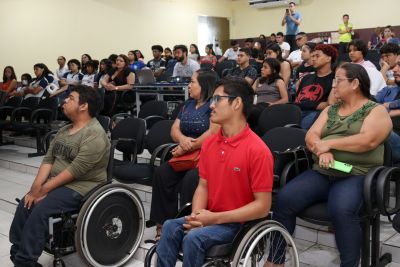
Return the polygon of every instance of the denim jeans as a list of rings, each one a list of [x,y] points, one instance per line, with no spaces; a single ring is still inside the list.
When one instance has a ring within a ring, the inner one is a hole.
[[[392,153],[392,159],[393,163],[399,163],[400,161],[400,136],[394,132],[392,131],[388,139],[388,141],[390,145]]]
[[[312,125],[318,117],[320,112],[318,111],[302,111],[302,113],[301,128],[306,130],[310,129]]]
[[[337,246],[340,253],[341,267],[354,267],[359,265],[360,253],[362,238],[362,231],[360,223],[359,213],[363,205],[363,188],[364,176],[351,176],[334,180],[313,170],[309,170],[296,177],[285,186],[277,195],[273,213],[273,219],[283,224],[292,235],[296,225],[296,216],[306,208],[315,203],[327,201],[327,208],[335,230],[335,237]]]
[[[62,212],[70,212],[78,209],[82,198],[80,194],[70,188],[64,187],[59,187],[49,193],[45,198],[28,210],[28,209],[24,207],[24,198],[22,199],[17,207],[10,230],[9,240],[12,244],[10,252],[10,257],[16,266],[36,266],[36,263],[44,248],[45,243],[48,237],[48,218],[52,215],[58,214]]]
[[[185,230],[182,226],[185,222],[184,216],[176,219],[168,220],[164,223],[161,238],[156,250],[158,257],[157,266],[162,267],[176,266],[177,256],[181,249],[183,253],[183,266],[188,267],[196,266],[200,267],[204,262],[206,250],[213,246],[231,242],[242,226],[240,223],[233,223],[208,226],[194,229],[185,234]]]

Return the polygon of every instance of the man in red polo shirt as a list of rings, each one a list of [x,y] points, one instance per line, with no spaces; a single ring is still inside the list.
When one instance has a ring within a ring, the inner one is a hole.
[[[236,234],[241,228],[243,222],[265,217],[269,212],[271,205],[271,195],[273,179],[273,156],[265,144],[248,126],[246,120],[253,101],[253,92],[249,84],[244,79],[224,79],[215,91],[210,103],[211,111],[211,121],[221,126],[219,132],[207,138],[202,145],[199,166],[200,181],[193,198],[192,215],[176,219],[169,220],[164,223],[160,242],[157,247],[158,261],[157,266],[175,266],[179,250],[183,250],[184,257],[183,266],[202,266],[207,249],[215,245],[231,242]]]

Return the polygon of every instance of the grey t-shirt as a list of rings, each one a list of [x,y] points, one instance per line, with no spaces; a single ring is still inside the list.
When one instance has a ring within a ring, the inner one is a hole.
[[[193,73],[200,69],[200,66],[198,62],[188,58],[187,61],[187,62],[184,66],[181,62],[177,62],[174,68],[172,77],[190,77],[194,74]]]
[[[74,180],[64,186],[76,191],[83,196],[100,183],[106,181],[107,175],[107,169],[110,151],[110,143],[103,128],[94,117],[84,128],[73,134],[68,134],[73,125],[67,125],[59,130],[53,141],[51,143],[48,151],[41,164],[53,164],[49,179],[56,176],[66,169],[73,175]]]

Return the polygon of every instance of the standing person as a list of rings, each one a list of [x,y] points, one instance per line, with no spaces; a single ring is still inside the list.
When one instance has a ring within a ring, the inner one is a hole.
[[[252,66],[250,65],[251,51],[249,48],[240,48],[239,53],[237,59],[237,64],[239,65],[233,68],[228,71],[227,76],[235,77],[239,78],[244,79],[250,84],[248,85],[252,85],[257,78],[258,74],[257,75],[257,70]]]
[[[179,156],[200,149],[205,138],[218,131],[218,125],[210,123],[210,99],[214,90],[218,78],[215,72],[208,70],[198,70],[193,75],[188,88],[191,100],[186,101],[182,109],[175,120],[171,130],[171,138],[179,145],[171,152],[175,156]],[[179,172],[174,171],[167,161],[155,170],[152,188],[152,196],[150,216],[150,220],[156,223],[156,240],[160,238],[162,225],[166,220],[175,217],[178,211],[178,192],[180,195],[180,207],[192,200],[193,195],[198,183],[198,173],[197,169],[190,170]]]
[[[172,77],[190,77],[194,74],[193,73],[200,69],[200,66],[198,62],[189,58],[188,57],[188,50],[186,46],[184,45],[178,45],[174,46],[174,52],[177,62],[174,68]]]
[[[313,74],[306,75],[300,82],[296,95],[295,104],[301,108],[302,112],[301,128],[308,130],[310,128],[319,115],[319,113],[323,110],[330,104],[335,102],[334,96],[331,92],[333,79],[334,79],[335,75],[332,69],[332,64],[338,56],[338,52],[333,46],[324,44],[318,44],[311,56],[312,62],[316,72]]]
[[[338,31],[340,35],[339,40],[339,55],[341,55],[347,53],[347,48],[352,39],[352,35],[353,25],[350,21],[349,23],[349,16],[348,14],[344,14],[342,18],[344,22],[339,25],[339,31]]]
[[[268,214],[271,206],[271,196],[273,177],[273,160],[271,152],[265,144],[248,126],[246,120],[252,106],[253,94],[250,85],[242,79],[224,79],[215,91],[211,101],[211,122],[221,125],[220,131],[205,140],[202,146],[199,165],[199,172],[200,180],[194,195],[192,203],[192,215],[166,221],[163,228],[163,233],[156,250],[158,267],[175,266],[178,255],[181,248],[183,252],[183,266],[187,267],[192,266],[199,267],[203,265],[206,250],[214,245],[231,242],[236,234],[242,227],[242,223],[264,217]]]
[[[17,86],[17,80],[15,72],[13,67],[11,66],[7,66],[4,68],[3,75],[3,81],[1,85],[1,90],[7,93],[6,94],[6,95],[10,95],[11,94],[16,90]]]
[[[56,70],[56,76],[57,80],[61,80],[63,78],[64,74],[68,72],[69,71],[68,67],[66,63],[66,58],[64,56],[60,56],[57,58],[57,62],[59,66]]]
[[[153,71],[154,75],[156,78],[161,76],[164,72],[166,67],[166,63],[165,59],[162,58],[163,48],[161,45],[154,45],[150,48],[152,49],[153,59],[151,60],[147,63],[147,67],[151,69]]]
[[[369,83],[368,75],[364,68],[356,64],[346,63],[338,68],[332,84],[335,97],[342,101],[324,109],[321,114],[308,132],[305,139],[308,149],[313,153],[314,163],[311,169],[307,170],[291,180],[278,192],[274,204],[273,219],[283,224],[290,233],[294,232],[296,225],[296,216],[314,203],[327,202],[327,209],[335,230],[335,239],[340,255],[340,266],[345,267],[359,266],[362,237],[362,231],[360,223],[360,210],[363,206],[363,186],[365,175],[373,168],[384,164],[384,142],[393,127],[390,118],[384,107],[370,100]],[[335,165],[335,160],[344,162],[354,166],[350,173],[345,173],[329,167]],[[281,261],[274,264],[282,264],[286,261],[283,253]],[[284,250],[276,249],[278,255]]]
[[[105,132],[95,117],[96,117],[100,104],[100,99],[97,91],[85,86],[79,85],[74,87],[70,95],[64,100],[63,111],[72,123],[60,129],[51,143],[47,153],[42,162],[37,175],[29,191],[21,200],[17,208],[11,225],[9,238],[11,243],[10,258],[16,267],[41,266],[37,261],[43,250],[48,236],[48,220],[51,215],[69,212],[79,209],[82,199],[90,190],[107,179],[107,166],[110,152],[110,143]]]
[[[290,2],[288,7],[290,8],[286,9],[285,14],[280,25],[285,26],[286,23],[286,41],[289,43],[290,47],[290,51],[296,50],[297,46],[295,41],[295,37],[296,35],[299,31],[299,26],[301,22],[301,15],[300,13],[296,11],[296,5],[294,2]]]
[[[225,60],[225,59],[230,60],[236,60],[239,52],[239,45],[237,41],[236,40],[232,40],[230,43],[231,47],[225,51],[225,52],[222,57],[217,61],[221,62]]]

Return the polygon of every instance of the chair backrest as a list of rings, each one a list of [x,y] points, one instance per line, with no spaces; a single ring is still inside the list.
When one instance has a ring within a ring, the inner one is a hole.
[[[33,110],[34,109],[39,105],[40,99],[41,98],[35,97],[31,97],[24,99],[20,105],[20,107],[24,107],[29,108]]]
[[[286,150],[290,148],[291,149],[295,148],[301,145],[305,147],[305,141],[306,131],[302,129],[298,128],[286,127],[276,127],[265,133],[262,137],[262,139],[267,145],[271,151],[277,151],[281,152]]]
[[[300,125],[301,119],[301,110],[298,106],[291,104],[280,104],[278,105],[273,105],[268,107],[264,109],[260,116],[258,120],[258,124],[260,133],[263,134],[272,129],[278,127],[282,127],[289,124],[295,124]]]
[[[200,66],[201,69],[204,70],[213,70],[214,68],[213,64],[211,63],[201,63]]]
[[[171,137],[170,132],[171,132],[171,128],[174,122],[174,120],[162,120],[164,121],[159,121],[154,124],[150,129],[147,135],[146,142],[146,146],[149,152],[152,154],[155,149],[159,146],[165,144],[174,142]]]
[[[234,67],[235,67],[236,63],[235,61],[229,60],[225,60],[225,61],[217,63],[215,68],[217,73],[220,76],[218,77],[222,77],[222,74],[225,69],[230,69]]]
[[[185,104],[185,102],[183,102],[181,103],[175,107],[171,114],[170,118],[171,120],[175,120],[177,117],[179,113],[182,109]]]
[[[52,120],[57,118],[57,114],[59,101],[58,98],[54,97],[47,97],[49,98],[42,99],[37,107],[39,109],[49,109],[54,111],[53,116],[52,118],[45,118],[48,120]]]
[[[141,69],[136,72],[138,77],[139,84],[143,85],[155,83],[156,81],[153,71],[150,69]]]
[[[23,97],[19,97],[15,96],[16,97],[12,97],[7,100],[4,104],[4,106],[8,106],[15,107],[21,106],[20,105],[23,99],[21,98]]]
[[[145,123],[143,119],[129,117],[118,122],[114,128],[111,132],[111,139],[116,140],[120,138],[130,138],[136,140],[137,153],[139,154],[143,152],[144,147],[143,142],[144,144],[144,138],[146,129],[145,127]],[[121,151],[126,154],[130,155],[134,155],[134,148],[129,141],[124,142],[120,142],[116,147],[119,151]]]
[[[140,110],[138,116],[140,118],[145,118],[149,116],[155,115],[167,118],[168,109],[167,104],[167,103],[163,101],[158,101],[152,100],[143,104],[140,108]]]
[[[98,115],[96,118],[99,122],[101,126],[102,126],[106,133],[109,131],[111,125],[111,121],[110,117],[102,115]]]

